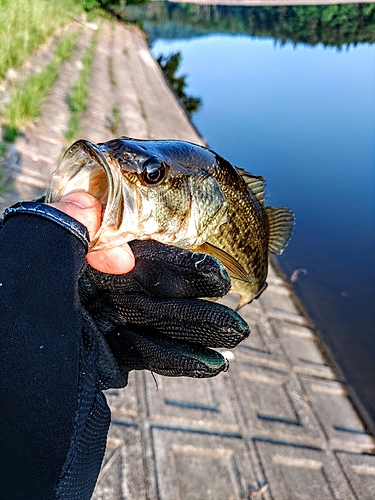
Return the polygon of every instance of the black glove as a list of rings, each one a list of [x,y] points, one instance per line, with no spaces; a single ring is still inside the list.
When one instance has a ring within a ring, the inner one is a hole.
[[[98,328],[104,336],[110,351],[102,344],[102,371],[101,378],[103,387],[123,386],[128,371],[134,369],[146,369],[166,376],[211,377],[228,368],[228,363],[222,355],[207,347],[222,348],[233,348],[250,334],[248,325],[235,311],[225,306],[198,297],[221,297],[230,290],[230,278],[219,261],[205,254],[184,250],[149,240],[129,242],[137,261],[134,270],[124,275],[114,275],[104,274],[88,266],[79,283],[80,299],[85,310],[84,321],[88,329]],[[114,356],[117,366],[107,369],[111,362],[110,353]],[[124,378],[116,381],[115,371]]]

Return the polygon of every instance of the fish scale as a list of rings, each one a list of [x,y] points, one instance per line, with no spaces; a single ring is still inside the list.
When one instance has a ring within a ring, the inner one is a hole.
[[[228,162],[216,154],[218,166],[216,177],[227,200],[228,210],[227,216],[230,222],[221,226],[218,233],[209,238],[208,242],[214,246],[220,248],[232,256],[247,271],[252,283],[232,278],[232,293],[238,293],[240,296],[238,308],[243,306],[261,293],[265,287],[268,267],[268,248],[269,234],[267,217],[263,206],[247,186],[240,172]]]

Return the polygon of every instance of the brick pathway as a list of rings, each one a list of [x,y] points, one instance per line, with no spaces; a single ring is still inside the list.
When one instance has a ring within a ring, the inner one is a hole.
[[[252,336],[227,356],[232,360],[229,371],[213,379],[203,380],[177,379],[155,376],[156,382],[149,372],[132,372],[127,389],[107,391],[113,417],[105,459],[94,495],[95,500],[151,499],[172,500],[225,500],[234,499],[297,500],[375,500],[375,468],[374,441],[366,432],[346,394],[343,384],[324,358],[312,326],[300,309],[296,298],[276,266],[271,266],[269,286],[260,299],[240,311],[252,328]],[[118,135],[142,138],[174,138],[203,143],[164,81],[142,35],[136,30],[105,22],[101,29],[92,69],[89,105],[83,116],[80,137],[99,142]],[[7,163],[7,176],[14,188],[0,200],[1,209],[17,199],[30,199],[43,192],[65,144],[62,138],[69,118],[66,97],[79,72],[80,60],[94,32],[85,27],[71,60],[63,65],[60,76],[46,102],[43,118],[18,141]],[[114,107],[120,117],[120,124],[115,121]],[[230,296],[223,301],[231,305]]]

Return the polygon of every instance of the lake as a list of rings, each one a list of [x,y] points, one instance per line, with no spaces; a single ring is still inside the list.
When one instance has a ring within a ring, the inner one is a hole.
[[[283,255],[278,259],[287,276],[298,276],[293,285],[342,371],[371,416],[375,419],[375,43],[341,40],[338,47],[324,39],[307,44],[303,37],[272,37],[263,31],[258,35],[211,33],[206,33],[192,23],[188,27],[176,29],[173,23],[158,24],[158,29],[148,20],[147,28],[152,39],[152,50],[155,56],[181,52],[182,62],[178,73],[187,75],[187,94],[202,98],[201,109],[192,116],[193,122],[210,147],[236,165],[267,179],[267,203],[291,207],[296,215],[296,228],[290,244]]]

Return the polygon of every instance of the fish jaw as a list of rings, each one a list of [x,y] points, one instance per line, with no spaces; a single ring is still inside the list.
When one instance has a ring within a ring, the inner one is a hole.
[[[72,191],[83,190],[88,192],[105,203],[108,197],[112,197],[113,187],[113,179],[108,165],[96,145],[84,140],[81,140],[74,143],[65,153],[60,164],[52,176],[52,180],[46,195],[46,203],[58,201],[65,195]]]
[[[59,166],[53,174],[51,183],[46,195],[45,202],[49,203],[58,201],[67,194],[76,191],[87,191],[101,202],[103,209],[101,226],[90,242],[90,251],[118,246],[138,237],[134,230],[137,226],[136,193],[132,186],[122,178],[120,171],[108,162],[100,149],[97,145],[85,140],[78,140],[65,153]],[[132,221],[131,225],[122,224],[122,220]]]

